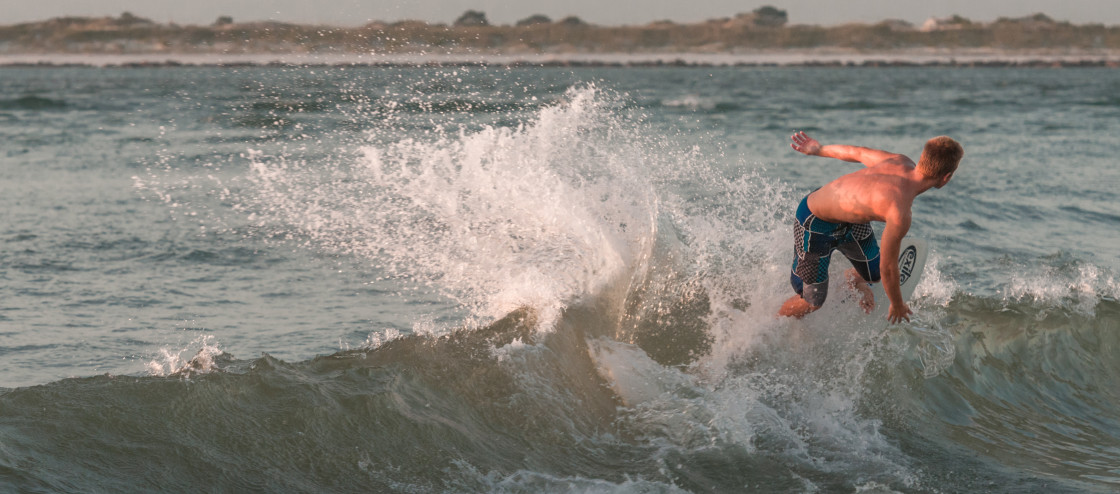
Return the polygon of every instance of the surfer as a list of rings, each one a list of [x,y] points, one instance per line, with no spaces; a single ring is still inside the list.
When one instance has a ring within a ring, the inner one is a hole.
[[[795,230],[795,256],[791,271],[791,284],[797,293],[782,305],[778,315],[799,318],[820,308],[827,297],[829,260],[833,250],[840,250],[854,265],[846,274],[848,284],[861,293],[860,306],[869,314],[876,303],[868,284],[883,280],[885,292],[890,303],[887,318],[892,323],[908,320],[912,312],[902,298],[898,264],[901,241],[911,226],[911,207],[916,196],[932,188],[940,188],[950,181],[963,155],[963,147],[956,141],[943,135],[927,141],[917,164],[906,156],[886,151],[847,145],[823,145],[803,132],[796,132],[792,137],[791,147],[800,153],[862,163],[866,168],[842,176],[806,196],[797,208]],[[870,225],[871,221],[885,222],[881,251]]]

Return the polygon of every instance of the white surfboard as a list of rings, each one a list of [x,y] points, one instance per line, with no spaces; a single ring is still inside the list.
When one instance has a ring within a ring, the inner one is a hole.
[[[919,283],[929,251],[926,242],[919,238],[907,237],[902,240],[898,262],[900,277],[900,286],[903,300],[909,303],[915,288]],[[870,317],[885,318],[890,304],[888,300],[882,282],[873,285],[872,290],[875,297],[875,309],[871,312]],[[842,264],[848,264],[845,259]]]

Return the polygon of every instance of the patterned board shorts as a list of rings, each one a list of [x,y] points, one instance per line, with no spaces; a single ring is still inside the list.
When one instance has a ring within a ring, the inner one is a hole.
[[[863,279],[868,282],[880,281],[879,249],[870,223],[858,224],[826,222],[816,217],[809,209],[806,196],[798,206],[794,235],[795,258],[792,265],[790,282],[795,291],[812,306],[821,307],[827,296],[830,257],[833,251],[838,250],[847,257]]]

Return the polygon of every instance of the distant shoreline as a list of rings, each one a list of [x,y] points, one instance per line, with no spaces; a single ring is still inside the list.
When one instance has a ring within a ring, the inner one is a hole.
[[[124,12],[118,17],[61,17],[39,22],[0,26],[0,66],[80,66],[113,67],[198,65],[205,66],[333,65],[404,66],[431,65],[562,66],[610,67],[615,66],[953,66],[1116,67],[1120,60],[1120,26],[1078,25],[1053,19],[1041,13],[1019,18],[1000,18],[992,22],[975,22],[958,16],[932,18],[920,26],[897,20],[832,26],[791,24],[785,11],[767,5],[748,13],[688,24],[660,21],[638,26],[598,26],[573,17],[555,20],[537,14],[512,25],[490,25],[483,12],[469,10],[451,25],[409,21],[387,23],[376,21],[352,28],[272,22],[237,22],[224,15],[208,26],[162,24]]]
[[[168,67],[291,67],[295,66],[382,67],[453,66],[544,67],[807,67],[822,66],[845,67],[1017,67],[1058,68],[1095,67],[1120,68],[1120,51],[1056,53],[1031,51],[1015,52],[987,50],[949,51],[938,50],[869,52],[865,53],[830,50],[776,50],[762,52],[737,54],[717,53],[615,53],[527,54],[513,55],[491,54],[247,54],[138,54],[118,55],[96,54],[30,54],[0,55],[0,67],[88,67],[111,68]]]

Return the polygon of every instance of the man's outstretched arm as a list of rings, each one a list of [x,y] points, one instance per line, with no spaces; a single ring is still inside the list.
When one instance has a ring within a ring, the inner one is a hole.
[[[868,166],[872,166],[888,160],[901,159],[910,162],[909,158],[899,154],[865,147],[846,145],[822,145],[815,139],[802,132],[796,132],[792,137],[791,147],[795,150],[804,154],[838,159],[850,162],[858,162]]]

